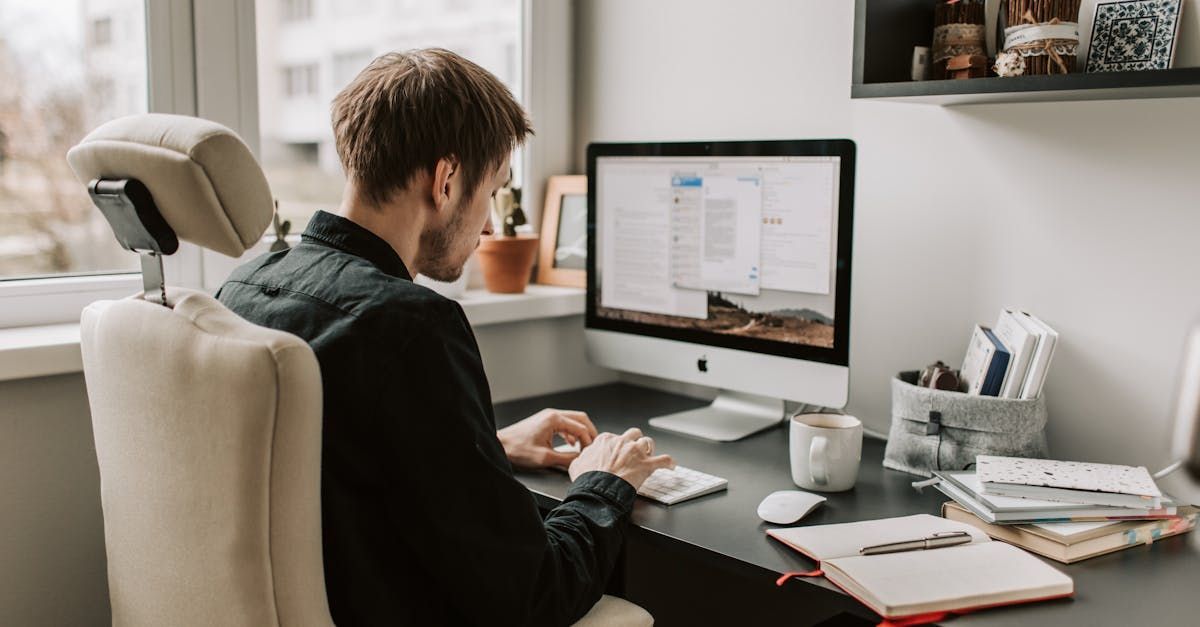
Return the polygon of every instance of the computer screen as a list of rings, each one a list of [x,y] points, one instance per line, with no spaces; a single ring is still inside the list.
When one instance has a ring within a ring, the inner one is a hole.
[[[589,327],[638,333],[672,339],[845,365],[848,321],[837,322],[847,314],[848,300],[850,215],[838,212],[844,189],[843,160],[852,157],[827,148],[840,142],[764,142],[725,144],[675,144],[683,150],[647,150],[650,154],[628,154],[630,146],[602,145],[589,163],[591,204]],[[722,152],[721,147],[738,154],[678,155],[661,152]]]

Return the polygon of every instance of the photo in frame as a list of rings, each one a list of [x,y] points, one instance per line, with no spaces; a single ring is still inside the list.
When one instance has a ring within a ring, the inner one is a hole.
[[[586,283],[587,235],[587,177],[583,175],[551,176],[547,186],[541,226],[541,248],[539,256],[537,282],[543,284],[584,288]]]

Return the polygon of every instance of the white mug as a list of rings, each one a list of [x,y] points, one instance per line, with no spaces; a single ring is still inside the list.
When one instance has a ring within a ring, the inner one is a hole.
[[[858,419],[848,415],[815,413],[794,415],[791,419],[790,434],[790,457],[793,482],[801,488],[814,491],[835,492],[849,490],[856,482],[862,447],[863,425]]]

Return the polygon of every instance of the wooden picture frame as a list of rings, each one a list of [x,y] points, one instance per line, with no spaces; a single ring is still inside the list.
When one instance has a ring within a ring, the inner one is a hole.
[[[586,284],[587,226],[587,177],[583,175],[550,176],[547,186],[541,224],[541,240],[538,264],[537,283],[542,284],[584,288]]]

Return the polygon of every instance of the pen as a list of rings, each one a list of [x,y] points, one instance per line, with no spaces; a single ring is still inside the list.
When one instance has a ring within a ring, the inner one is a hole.
[[[946,547],[969,543],[973,540],[969,533],[962,531],[955,532],[940,532],[927,537],[913,540],[895,542],[865,547],[859,550],[860,555],[870,555]]]

